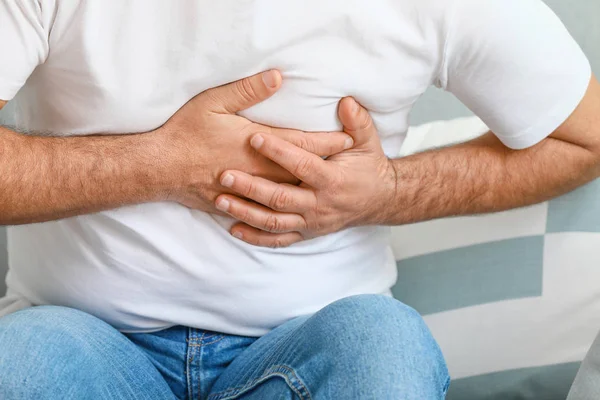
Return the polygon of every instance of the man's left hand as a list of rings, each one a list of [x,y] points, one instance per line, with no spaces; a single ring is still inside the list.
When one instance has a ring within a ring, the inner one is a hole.
[[[239,171],[225,171],[221,177],[221,184],[242,196],[222,195],[216,199],[216,207],[241,222],[232,227],[231,235],[251,244],[264,247],[286,247],[298,242],[336,232],[350,227],[383,224],[385,209],[395,197],[396,177],[394,167],[384,153],[374,124],[368,112],[352,98],[345,98],[340,102],[339,111],[340,120],[344,126],[344,131],[354,139],[354,147],[325,160],[275,136],[260,133],[254,136],[251,141],[252,148],[289,171],[304,183],[299,186],[277,183]]]

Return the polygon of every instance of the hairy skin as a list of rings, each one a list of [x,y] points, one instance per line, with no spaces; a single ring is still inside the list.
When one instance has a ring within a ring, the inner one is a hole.
[[[258,132],[268,132],[321,156],[331,156],[353,145],[348,135],[340,132],[310,133],[286,129],[277,129],[257,124],[235,114],[267,99],[281,87],[282,79],[279,71],[269,71],[200,94],[186,104],[162,126],[151,132],[128,135],[96,135],[81,137],[45,137],[25,135],[0,127],[0,225],[10,225],[43,222],[135,204],[162,201],[175,201],[187,207],[213,213],[219,212],[213,206],[215,198],[226,191],[217,181],[224,168],[239,168],[277,182],[299,183],[295,177],[271,161],[257,154],[249,145],[250,138]]]
[[[4,128],[0,128],[0,216],[0,225],[11,225],[46,221],[99,211],[105,209],[161,197],[167,188],[167,179],[160,185],[160,175],[151,168],[160,153],[150,136],[140,135],[105,137],[85,137],[67,138],[39,137],[22,135]]]
[[[402,224],[449,216],[495,212],[535,204],[564,194],[600,176],[600,85],[597,80],[593,79],[583,100],[568,120],[564,123],[549,137],[536,146],[523,150],[512,150],[507,148],[491,133],[466,143],[447,148],[435,150],[391,161],[393,167],[395,187],[392,203],[398,206],[382,217],[382,222],[393,225]]]
[[[342,100],[339,114],[346,131],[356,141],[353,148],[322,160],[271,135],[256,136],[251,142],[258,152],[284,167],[304,182],[300,187],[278,184],[235,170],[225,171],[221,179],[222,184],[237,193],[240,197],[224,194],[217,198],[216,207],[242,222],[231,229],[233,235],[251,244],[268,247],[279,247],[357,226],[374,225],[401,225],[450,216],[495,212],[535,204],[566,193],[600,176],[600,83],[593,77],[585,96],[574,112],[554,133],[537,145],[525,150],[512,150],[506,147],[491,133],[466,143],[392,160],[385,157],[373,122],[367,111],[350,98]]]

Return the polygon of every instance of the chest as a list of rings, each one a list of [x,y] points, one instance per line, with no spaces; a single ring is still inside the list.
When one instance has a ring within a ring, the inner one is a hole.
[[[80,110],[65,117],[77,132],[94,131],[101,119],[105,132],[142,131],[159,127],[184,103],[200,92],[271,68],[278,68],[284,75],[284,84],[280,93],[264,103],[244,113],[257,122],[308,130],[329,130],[338,128],[336,114],[337,104],[343,96],[354,96],[373,113],[383,135],[405,130],[409,109],[432,81],[437,61],[436,43],[411,20],[410,0],[403,11],[399,1],[381,0],[247,0],[193,1],[132,0],[125,2],[83,1],[59,11],[50,42],[50,57],[39,73],[46,89],[53,93],[55,103]]]

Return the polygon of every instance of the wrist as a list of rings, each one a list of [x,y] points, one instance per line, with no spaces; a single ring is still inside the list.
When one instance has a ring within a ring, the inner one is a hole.
[[[381,178],[377,180],[379,187],[376,193],[378,193],[377,200],[372,202],[373,206],[372,221],[371,225],[394,225],[397,218],[396,207],[398,203],[398,174],[397,167],[392,159],[386,158],[382,169]]]
[[[161,127],[160,129],[140,135],[138,145],[141,149],[140,153],[144,154],[146,159],[141,163],[139,173],[147,178],[149,194],[153,201],[177,201],[183,185],[181,161],[181,157],[177,157],[176,147],[171,133]]]

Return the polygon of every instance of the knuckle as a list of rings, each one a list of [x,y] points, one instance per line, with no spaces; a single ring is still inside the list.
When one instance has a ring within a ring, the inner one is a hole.
[[[272,242],[270,247],[271,247],[275,249],[282,248],[286,246],[285,242],[280,238],[274,238]]]
[[[305,150],[306,151],[314,153],[315,151],[315,146],[313,142],[310,138],[303,136],[302,136],[298,138],[298,142],[297,147],[299,147]]]
[[[243,99],[244,101],[249,102],[253,101],[257,98],[257,94],[252,84],[250,79],[244,79],[236,82],[236,87],[237,91]]]
[[[282,211],[286,210],[290,207],[291,203],[291,198],[288,193],[284,190],[280,188],[281,189],[277,189],[273,195],[269,204],[270,208],[278,211]]]
[[[266,225],[264,227],[267,232],[276,233],[280,232],[283,225],[282,223],[277,216],[271,215],[269,215],[266,220],[264,225]]]
[[[250,181],[249,181],[243,191],[243,193],[246,197],[251,198],[252,198],[255,196],[256,192],[256,186],[254,182]]]
[[[244,209],[239,210],[237,214],[240,221],[243,221],[247,223],[251,223],[252,221],[252,216],[250,212],[247,208],[242,208]]]
[[[308,225],[305,219],[299,219],[296,224],[296,229],[298,232],[302,232],[308,229]]]
[[[305,157],[302,157],[297,163],[294,169],[294,174],[297,176],[305,176],[309,174],[311,172],[312,168],[312,162],[309,158]]]

